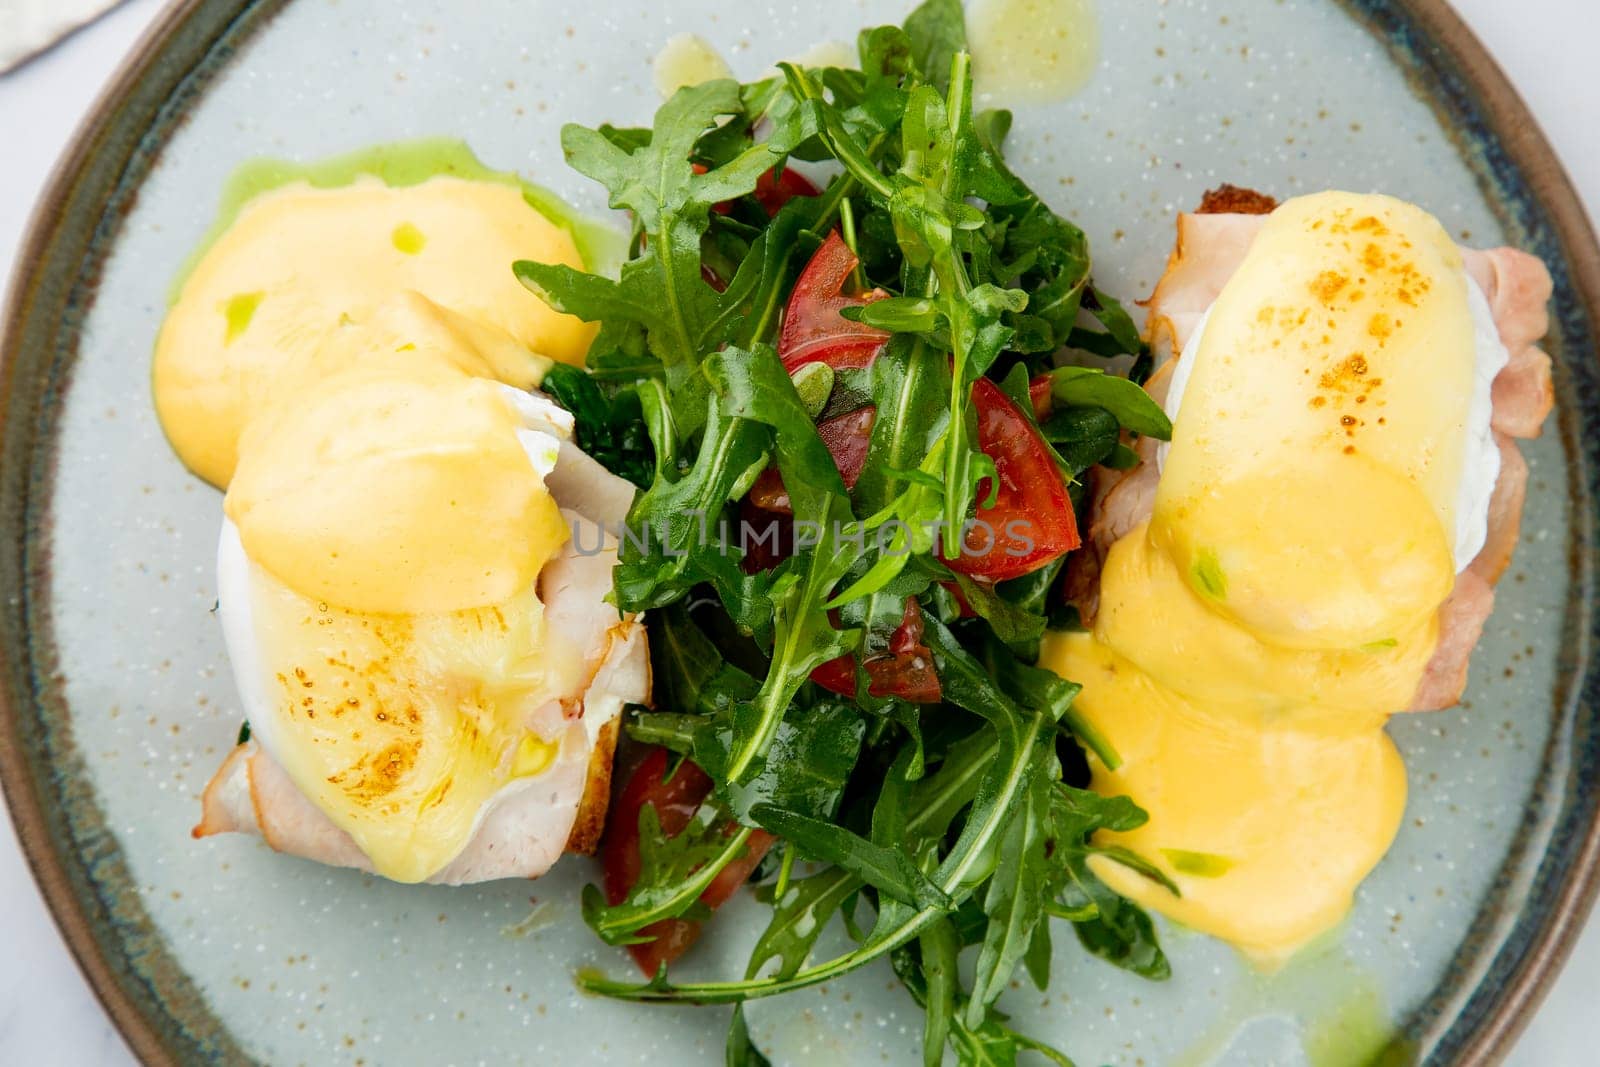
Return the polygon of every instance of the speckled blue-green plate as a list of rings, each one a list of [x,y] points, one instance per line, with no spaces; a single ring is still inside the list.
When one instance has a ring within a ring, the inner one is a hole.
[[[281,1063],[705,1062],[720,1058],[725,1009],[645,1008],[580,997],[570,981],[579,965],[626,966],[580,924],[576,894],[590,867],[569,859],[548,879],[457,889],[404,887],[279,856],[249,837],[190,840],[201,789],[241,719],[211,607],[218,499],[170,455],[148,402],[148,360],[171,278],[211,222],[224,178],[240,163],[263,154],[311,159],[376,142],[430,135],[462,136],[493,166],[516,170],[597,211],[596,192],[562,166],[556,134],[562,122],[645,121],[656,103],[649,61],[673,33],[701,33],[747,78],[819,41],[904,16],[907,0],[584,2],[577,0],[226,0],[180,4],[163,19],[93,115],[44,200],[6,311],[0,454],[0,645],[4,646],[0,768],[23,841],[73,949],[135,1051],[150,1061],[260,1060]],[[1070,100],[1019,107],[1013,154],[1018,170],[1091,234],[1100,282],[1127,296],[1147,294],[1170,245],[1173,214],[1224,179],[1285,195],[1326,186],[1381,189],[1425,204],[1468,244],[1513,243],[1544,256],[1554,275],[1558,420],[1527,452],[1533,470],[1523,536],[1460,709],[1395,723],[1413,786],[1405,825],[1338,938],[1271,980],[1255,976],[1219,943],[1167,930],[1175,978],[1155,986],[1060,950],[1049,996],[1019,987],[1003,1003],[1028,1028],[1091,1064],[1367,1062],[1379,1050],[1436,1063],[1490,1063],[1512,1041],[1588,908],[1597,862],[1596,481],[1600,412],[1595,356],[1600,256],[1563,175],[1512,90],[1440,1],[1099,0],[1100,65]],[[752,1032],[777,1062],[917,1062],[920,1018],[883,966],[804,994],[751,1007]],[[755,931],[736,904],[686,969],[734,971]]]

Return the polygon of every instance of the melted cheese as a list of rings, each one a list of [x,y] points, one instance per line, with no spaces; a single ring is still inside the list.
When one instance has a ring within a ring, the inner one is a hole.
[[[1402,817],[1406,791],[1404,768],[1382,725],[1411,700],[1438,640],[1437,608],[1453,588],[1462,481],[1478,471],[1468,454],[1488,415],[1474,399],[1480,354],[1460,255],[1437,222],[1415,207],[1384,197],[1328,193],[1287,202],[1273,214],[1207,316],[1203,332],[1184,355],[1182,399],[1150,519],[1114,545],[1105,560],[1095,631],[1047,637],[1040,662],[1083,685],[1077,707],[1109,739],[1123,761],[1115,771],[1091,759],[1094,789],[1132,796],[1151,816],[1145,827],[1109,837],[1171,875],[1181,895],[1106,860],[1095,869],[1114,889],[1186,925],[1228,940],[1260,962],[1272,964],[1340,922],[1357,886],[1387,850]]]

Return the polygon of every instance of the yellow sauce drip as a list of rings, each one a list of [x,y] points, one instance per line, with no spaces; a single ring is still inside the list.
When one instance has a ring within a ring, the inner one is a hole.
[[[732,73],[727,63],[709,42],[695,34],[685,33],[676,35],[669,39],[653,61],[654,84],[663,99],[672,96],[678,89],[720,79],[732,78]]]
[[[1093,0],[979,0],[968,17],[968,31],[977,91],[985,96],[1008,101],[1045,102],[1065,99],[1077,93],[1090,81],[1099,62],[1099,29]]]

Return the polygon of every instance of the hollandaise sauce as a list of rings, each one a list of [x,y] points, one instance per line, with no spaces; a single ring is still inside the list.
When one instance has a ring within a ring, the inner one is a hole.
[[[551,309],[518,282],[510,268],[517,258],[582,266],[578,232],[541,212],[515,179],[489,172],[462,150],[431,143],[350,157],[310,168],[267,162],[250,165],[224,198],[223,225],[182,279],[158,339],[152,370],[156,409],[174,450],[191,469],[218,487],[226,487],[238,459],[236,443],[246,421],[275,391],[294,394],[351,358],[351,349],[375,343],[350,334],[416,312],[391,305],[421,297],[493,365],[494,377],[523,389],[537,381],[547,360],[581,363],[594,328]]]
[[[1389,198],[1330,193],[1290,201],[1275,211],[1183,356],[1185,382],[1151,517],[1112,547],[1103,568],[1100,611],[1093,632],[1051,635],[1041,661],[1083,685],[1078,710],[1108,736],[1123,761],[1115,770],[1093,763],[1094,789],[1131,796],[1151,814],[1146,826],[1108,839],[1132,849],[1172,878],[1179,895],[1114,863],[1096,863],[1096,871],[1110,886],[1190,927],[1224,938],[1264,965],[1275,964],[1344,918],[1359,883],[1385,853],[1399,825],[1406,796],[1405,768],[1383,728],[1389,714],[1407,708],[1437,643],[1437,614],[1461,564],[1451,554],[1476,360],[1467,285],[1458,251],[1438,223],[1419,209]]]
[[[571,729],[560,697],[580,690],[580,654],[546,627],[537,584],[542,567],[568,541],[568,527],[544,480],[557,463],[563,415],[527,393],[553,361],[582,364],[594,329],[549,307],[516,280],[510,265],[520,258],[584,267],[582,232],[512,178],[489,171],[458,146],[434,142],[370,152],[305,168],[261,162],[233,182],[218,230],[181,280],[155,349],[153,381],[157,413],[181,460],[226,493],[218,593],[231,658],[253,732],[305,796],[360,847],[380,874],[401,881],[423,881],[459,854],[496,795],[549,769]]]

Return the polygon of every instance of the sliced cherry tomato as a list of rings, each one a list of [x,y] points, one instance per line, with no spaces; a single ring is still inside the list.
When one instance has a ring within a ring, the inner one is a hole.
[[[712,789],[712,781],[698,766],[684,759],[669,778],[670,754],[663,748],[653,748],[633,772],[612,807],[601,849],[604,888],[607,902],[614,906],[625,900],[638,879],[641,868],[638,822],[640,810],[647,804],[654,807],[663,832],[670,838],[682,833]],[[645,975],[654,976],[663,963],[671,963],[690,947],[700,934],[700,922],[671,918],[646,926],[641,933],[655,939],[627,947]],[[758,829],[749,837],[745,853],[719,872],[699,899],[712,909],[727,901],[747,879],[773,844],[773,835]],[[735,826],[730,822],[726,832],[732,834]]]
[[[865,465],[876,408],[871,404],[822,422],[817,425],[818,434],[831,453],[847,489],[854,488]],[[792,515],[792,507],[788,493],[778,469],[773,465],[764,470],[752,486],[747,498],[762,510]]]
[[[944,560],[955,571],[990,581],[999,581],[1030,573],[1080,545],[1076,519],[1064,481],[1037,429],[994,382],[982,377],[974,384],[973,398],[978,414],[978,445],[994,459],[999,483],[995,506],[977,511],[975,524],[967,531],[963,552]],[[991,488],[987,479],[978,487],[978,501],[986,500]]]
[[[817,196],[820,192],[810,181],[791,168],[786,168],[780,173],[775,169],[761,173],[752,194],[770,218],[775,215],[790,200],[797,196]],[[733,203],[724,201],[713,205],[713,211],[725,215],[733,211]],[[698,175],[705,174],[708,170],[703,164],[691,163],[692,171]]]
[[[941,686],[933,665],[932,654],[923,641],[923,619],[917,600],[908,596],[901,623],[891,634],[886,652],[870,656],[863,661],[869,682],[868,692],[875,697],[895,697],[915,703],[935,703],[942,699]],[[855,659],[848,654],[826,662],[812,671],[811,679],[824,688],[841,695],[852,696],[856,694]]]
[[[869,405],[818,423],[818,434],[831,453],[847,489],[853,490],[864,468],[868,453],[876,412],[875,406]]]
[[[1049,417],[1053,410],[1053,377],[1048,374],[1041,374],[1032,378],[1029,383],[1029,393],[1036,421],[1042,422]]]
[[[836,369],[866,367],[881,349],[890,335],[885,331],[846,319],[839,313],[845,308],[864,306],[889,295],[878,289],[862,294],[845,294],[844,289],[859,260],[836,231],[832,231],[802,271],[785,309],[777,350],[786,368],[791,371],[807,363],[823,362]]]
[[[753,195],[770,217],[774,215],[790,200],[797,196],[812,197],[819,195],[820,191],[808,180],[794,169],[787,167],[780,173],[775,169],[763,173],[758,179]]]
[[[740,562],[742,570],[748,574],[756,574],[773,569],[794,553],[794,525],[791,512],[767,509],[757,504],[755,498],[768,474],[772,475],[771,481],[776,487],[775,491],[787,509],[788,499],[781,480],[775,470],[764,471],[749,495],[739,503],[744,552]]]
[[[753,506],[761,510],[786,515],[792,515],[792,505],[786,487],[776,466],[769,466],[761,472],[753,484],[746,498]]]

